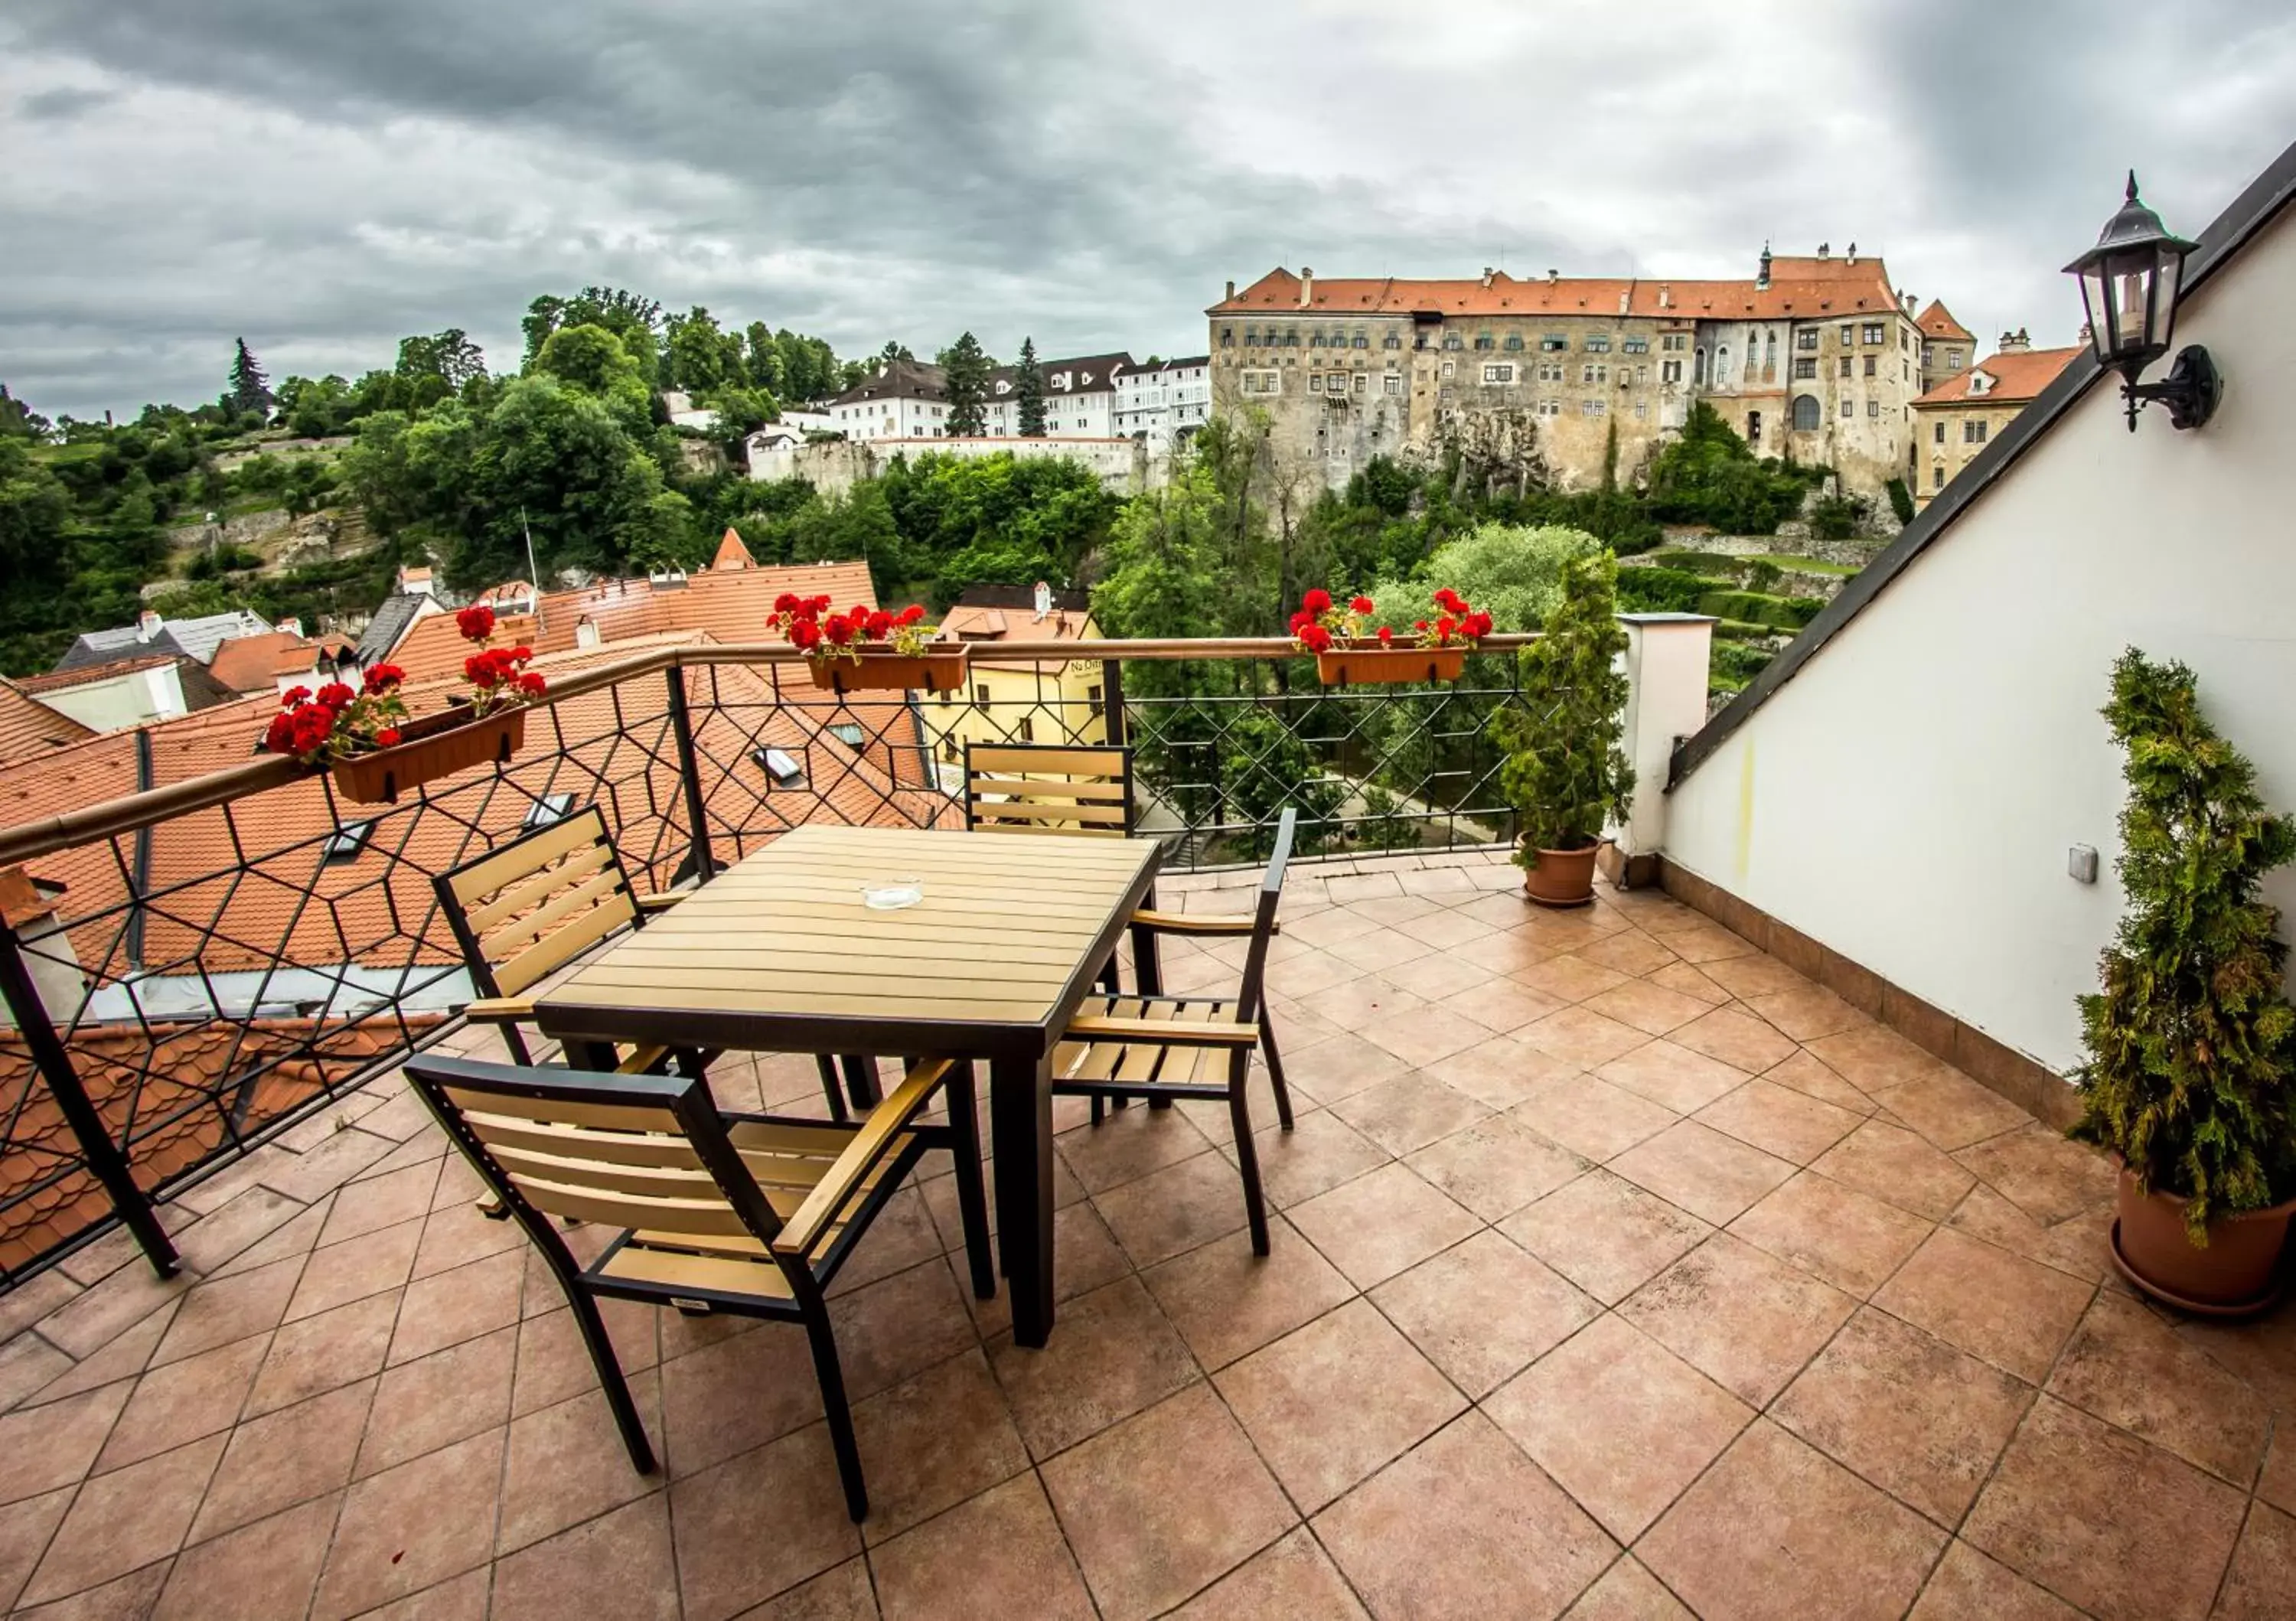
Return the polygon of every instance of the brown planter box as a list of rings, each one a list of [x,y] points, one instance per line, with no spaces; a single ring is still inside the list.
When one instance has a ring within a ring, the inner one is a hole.
[[[960,644],[946,651],[936,651],[919,656],[908,656],[874,649],[863,649],[857,663],[848,658],[807,659],[815,685],[841,693],[857,690],[922,690],[938,692],[962,689],[965,680],[969,650]]]
[[[1382,646],[1376,643],[1337,648],[1316,654],[1319,679],[1326,685],[1390,684],[1456,680],[1462,675],[1468,649],[1463,646],[1431,648]]]
[[[405,741],[391,748],[333,762],[332,768],[339,794],[357,803],[395,803],[400,792],[483,765],[506,763],[524,745],[527,708],[522,704],[472,722],[452,710],[413,719],[400,728]]]

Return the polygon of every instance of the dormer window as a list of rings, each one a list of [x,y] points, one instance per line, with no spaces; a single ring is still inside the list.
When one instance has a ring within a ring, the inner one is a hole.
[[[797,757],[779,748],[764,747],[752,750],[751,757],[766,773],[774,786],[785,789],[800,788],[806,783],[803,765]]]

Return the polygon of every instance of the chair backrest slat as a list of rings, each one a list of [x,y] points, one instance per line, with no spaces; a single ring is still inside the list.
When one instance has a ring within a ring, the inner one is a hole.
[[[619,895],[619,905],[600,905],[579,914],[508,960],[493,964],[497,995],[516,996],[619,929],[636,921],[636,910],[626,893]]]
[[[473,934],[483,937],[505,921],[532,910],[570,883],[613,866],[616,859],[611,847],[600,843],[580,849],[557,864],[538,870],[531,876],[514,880],[492,892],[490,898],[467,911],[465,922]]]
[[[1238,1021],[1250,1022],[1259,1017],[1269,942],[1273,936],[1284,878],[1296,832],[1297,809],[1288,806],[1282,811],[1269,860],[1258,896],[1253,925],[1236,1006]]]
[[[467,907],[578,847],[597,842],[606,834],[603,814],[594,806],[564,817],[554,824],[480,857],[444,875],[453,889],[453,897]]]
[[[510,1067],[421,1054],[408,1060],[406,1071],[485,1180],[516,1208],[537,1241],[558,1242],[534,1212],[664,1233],[745,1240],[769,1246],[783,1221],[732,1141],[704,1084],[687,1077],[594,1075],[569,1070]]]
[[[628,879],[611,843],[603,814],[594,804],[439,876],[436,890],[481,995],[516,996],[609,935],[642,922]],[[513,1054],[523,1061],[522,1042],[513,1045]]]
[[[972,830],[1015,832],[1053,832],[1111,837],[1128,835],[1133,818],[1131,753],[1128,749],[1035,745],[967,745],[964,770],[967,826]]]

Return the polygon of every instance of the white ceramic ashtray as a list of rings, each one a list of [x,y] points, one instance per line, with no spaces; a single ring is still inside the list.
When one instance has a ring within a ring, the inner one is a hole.
[[[923,897],[922,881],[914,878],[889,880],[865,885],[861,888],[865,906],[873,910],[899,910],[918,905]]]

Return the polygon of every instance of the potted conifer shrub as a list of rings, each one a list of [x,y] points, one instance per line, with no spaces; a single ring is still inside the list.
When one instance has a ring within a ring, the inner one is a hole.
[[[1575,906],[1590,902],[1595,859],[1603,828],[1625,815],[1632,798],[1633,774],[1621,745],[1628,684],[1617,662],[1628,639],[1615,615],[1616,564],[1606,550],[1564,564],[1561,600],[1546,618],[1540,638],[1519,655],[1522,706],[1498,710],[1489,720],[1490,733],[1506,752],[1499,771],[1500,790],[1519,814],[1517,862],[1526,868],[1525,890],[1530,900],[1547,906]]]
[[[2276,936],[2278,911],[2258,896],[2263,875],[2296,857],[2296,819],[2268,813],[2255,790],[2253,767],[2202,716],[2192,671],[2179,663],[2154,664],[2132,648],[2116,662],[2105,718],[2127,757],[2128,799],[2120,821],[2122,852],[2116,864],[2129,907],[2101,962],[2102,990],[2080,999],[2087,1059],[2075,1077],[2085,1107],[2072,1134],[2111,1150],[2122,1163],[2112,1249],[2116,1265],[2140,1289],[2168,1304],[2212,1315],[2243,1314],[2273,1304],[2296,1195],[2296,1121],[2292,1121],[2292,1067],[2296,1067],[2296,1013],[2282,991],[2286,947]]]

